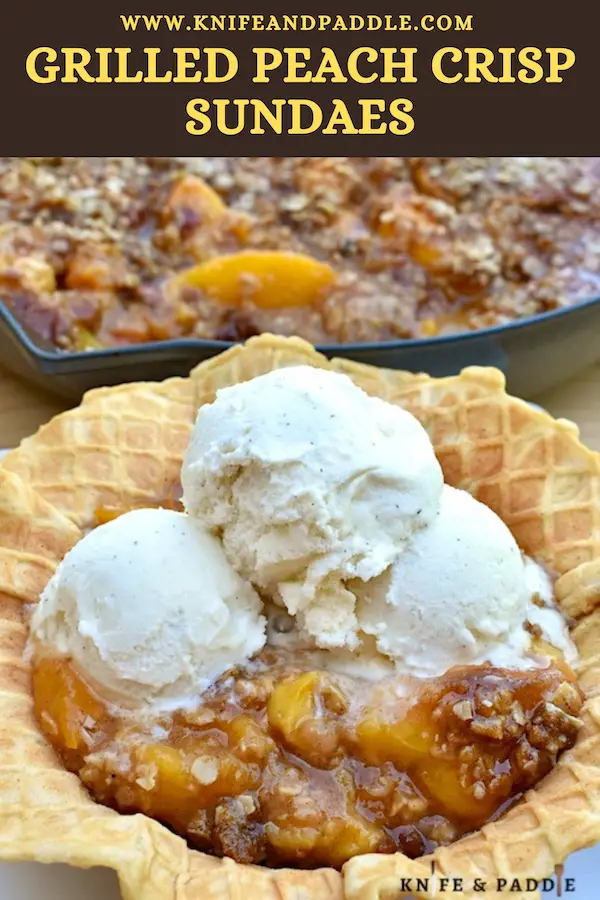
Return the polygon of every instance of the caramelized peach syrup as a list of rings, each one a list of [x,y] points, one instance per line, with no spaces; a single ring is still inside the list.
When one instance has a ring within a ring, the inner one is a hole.
[[[95,799],[124,813],[144,812],[186,838],[192,847],[248,863],[339,866],[358,853],[400,851],[414,858],[485,824],[551,770],[560,754],[575,743],[582,700],[573,672],[559,661],[543,669],[521,672],[483,667],[455,668],[442,677],[407,687],[390,678],[378,685],[304,668],[299,660],[266,650],[247,669],[230,671],[214,685],[198,708],[150,718],[135,717],[104,702],[66,660],[39,658],[33,670],[35,710],[40,725],[69,770],[77,773]]]

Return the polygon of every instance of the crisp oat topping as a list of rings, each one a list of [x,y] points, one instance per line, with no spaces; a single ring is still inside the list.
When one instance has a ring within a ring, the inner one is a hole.
[[[454,704],[453,711],[457,717],[465,721],[467,721],[473,718],[473,710],[470,700],[461,700]]]
[[[600,293],[600,160],[596,158],[245,158],[9,158],[0,158],[0,286],[4,298],[32,330],[61,348],[80,350],[188,336],[236,341],[266,331],[301,335],[315,343],[341,343],[421,337],[485,327],[582,301]],[[174,293],[166,287],[174,274],[213,257],[248,250],[292,250],[328,262],[336,277],[305,306],[282,306],[276,297],[267,307],[254,301],[256,276],[239,271],[236,302],[223,302],[193,284]]]
[[[190,770],[192,775],[200,784],[207,785],[214,783],[217,779],[219,772],[218,762],[213,758],[205,756],[200,756],[195,759],[191,766]]]
[[[138,766],[138,774],[136,780],[136,784],[146,791],[154,789],[156,782],[156,777],[159,771],[155,763]]]
[[[545,668],[520,672],[486,666],[457,668],[436,679],[410,681],[399,694],[397,675],[378,683],[311,669],[305,656],[269,649],[243,669],[228,672],[205,693],[196,710],[180,710],[151,721],[121,717],[118,710],[104,706],[67,661],[54,658],[33,661],[34,704],[38,721],[68,769],[77,773],[96,800],[126,813],[142,812],[162,821],[197,849],[231,857],[240,862],[307,866],[340,865],[358,853],[401,851],[411,857],[418,857],[483,825],[548,773],[562,752],[574,744],[581,722],[582,694],[570,669],[558,661]]]
[[[484,798],[486,793],[486,789],[484,784],[480,780],[473,785],[473,794],[476,799],[480,800]]]

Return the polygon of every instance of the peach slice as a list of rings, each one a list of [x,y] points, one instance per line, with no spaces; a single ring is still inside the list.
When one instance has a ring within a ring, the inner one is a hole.
[[[217,193],[202,179],[193,175],[186,175],[177,181],[172,190],[167,203],[167,211],[178,216],[190,215],[197,219],[199,224],[213,224],[224,218],[228,212],[228,208]]]
[[[357,736],[359,740],[362,754],[369,765],[376,765],[389,761],[404,766],[411,766],[429,755],[433,742],[433,735],[430,720],[425,710],[417,705],[408,710],[405,716],[397,721],[387,721],[374,712],[368,714],[357,726]]]
[[[303,721],[315,715],[316,709],[316,694],[320,680],[319,674],[315,672],[307,672],[301,676],[283,681],[276,686],[268,701],[268,716],[270,725],[281,733],[288,741],[292,742],[295,735]]]
[[[315,672],[309,672],[294,678],[286,680],[277,685],[268,701],[268,716],[271,727],[282,735],[291,749],[312,765],[319,768],[327,768],[334,758],[339,746],[339,712],[345,708],[345,701],[340,692],[323,676]]]
[[[493,813],[498,805],[498,796],[485,791],[483,785],[476,784],[469,786],[462,784],[457,761],[431,757],[418,768],[416,776],[425,789],[428,795],[440,804],[453,816],[457,815],[475,825],[484,823]],[[481,788],[480,794],[477,788]]]
[[[135,760],[137,769],[142,771],[144,767],[152,768],[155,779],[155,788],[163,787],[170,793],[173,798],[187,796],[197,788],[185,765],[183,756],[176,748],[163,744],[142,744],[135,753]]]
[[[105,708],[76,674],[69,664],[59,659],[44,659],[37,664],[33,672],[33,689],[35,710],[44,730],[52,742],[56,742],[59,747],[82,754],[89,750],[89,743],[87,735],[88,726],[98,724],[105,716]]]
[[[237,305],[248,299],[260,307],[270,309],[311,305],[317,301],[321,294],[335,280],[335,273],[328,265],[304,254],[274,251],[242,251],[237,253],[218,256],[174,276],[167,284],[168,293],[176,296],[182,288],[189,286],[198,288],[209,298],[227,305]]]
[[[246,715],[236,716],[227,726],[230,742],[230,747],[234,749],[235,755],[245,762],[258,763],[263,763],[276,746],[272,739],[260,726],[254,719]]]

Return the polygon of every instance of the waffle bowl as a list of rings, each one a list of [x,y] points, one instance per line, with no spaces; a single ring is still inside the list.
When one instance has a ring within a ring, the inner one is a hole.
[[[438,379],[324,358],[303,341],[263,335],[198,366],[189,378],[96,390],[86,395],[80,407],[57,417],[5,458],[0,477],[0,859],[110,866],[117,871],[125,900],[254,900],[388,900],[403,896],[434,898],[442,875],[463,879],[463,897],[481,897],[483,881],[487,898],[503,898],[496,879],[544,878],[572,852],[600,840],[600,457],[581,445],[576,428],[505,394],[503,376],[494,369],[468,368],[459,375]],[[27,661],[23,657],[27,631],[27,612],[65,552],[94,524],[98,505],[152,504],[178,492],[181,460],[197,409],[221,388],[282,366],[305,364],[342,371],[368,392],[411,410],[427,428],[449,484],[467,489],[503,517],[524,550],[557,572],[556,597],[573,624],[572,634],[580,653],[578,673],[586,696],[582,728],[574,748],[562,756],[553,771],[514,808],[478,832],[416,861],[399,854],[356,856],[338,872],[328,868],[311,871],[245,866],[189,850],[183,840],[144,815],[121,815],[93,802],[75,775],[66,772],[38,731],[33,717]],[[430,879],[421,891],[414,879]]]

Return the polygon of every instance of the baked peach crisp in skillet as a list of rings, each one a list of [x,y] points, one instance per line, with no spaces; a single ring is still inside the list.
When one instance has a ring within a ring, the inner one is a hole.
[[[600,160],[596,157],[466,157],[448,158],[358,157],[62,157],[46,158],[0,157],[0,290],[16,317],[39,337],[70,353],[182,338],[240,341],[261,333],[296,334],[321,345],[416,339],[486,328],[590,300],[600,293]]]
[[[415,858],[475,830],[504,811],[552,769],[561,753],[575,744],[584,697],[571,667],[577,655],[554,601],[551,575],[521,552],[508,528],[491,510],[466,493],[446,485],[426,432],[410,413],[364,393],[343,375],[298,365],[281,369],[219,392],[215,401],[201,407],[182,469],[184,513],[176,509],[100,510],[99,525],[71,550],[47,586],[32,617],[30,646],[36,719],[68,769],[76,773],[95,799],[124,813],[144,812],[186,838],[191,847],[250,864],[339,867],[356,855],[398,851]]]

